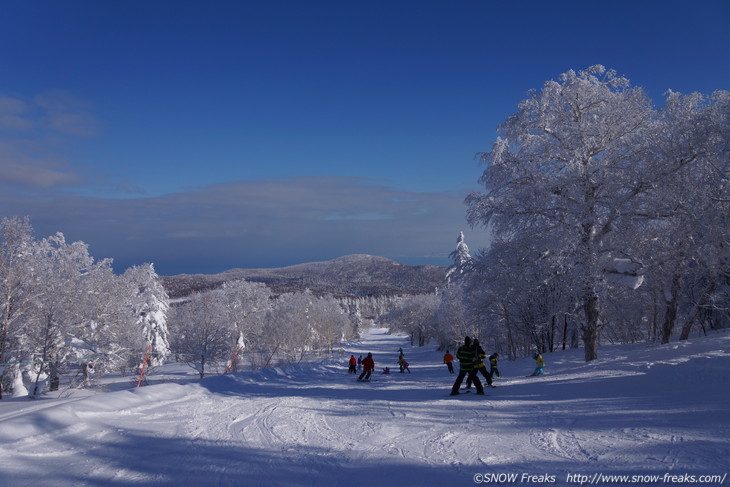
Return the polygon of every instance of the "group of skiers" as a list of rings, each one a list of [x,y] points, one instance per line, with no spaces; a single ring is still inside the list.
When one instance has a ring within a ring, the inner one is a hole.
[[[473,340],[466,335],[463,345],[458,348],[455,358],[447,349],[442,362],[447,365],[448,372],[455,374],[453,365],[454,359],[459,360],[459,373],[452,387],[451,395],[458,395],[462,383],[466,377],[466,389],[469,390],[474,385],[478,395],[484,395],[484,388],[477,374],[481,373],[489,387],[494,388],[493,379],[500,376],[498,365],[499,353],[494,353],[488,357],[490,367],[488,373],[485,362],[487,356],[478,339]],[[353,354],[349,360],[349,368],[348,373],[357,373],[360,369],[362,371],[357,381],[369,381],[375,366],[372,353],[368,353],[364,360],[361,355],[357,360]],[[540,353],[535,352],[531,355],[536,361],[536,368],[530,376],[544,375],[544,359]],[[402,348],[399,348],[399,357],[397,362],[402,374],[407,370],[410,374],[409,364],[405,359]],[[383,374],[390,374],[390,368],[384,367]]]
[[[473,340],[467,336],[462,346],[457,350],[456,357],[459,361],[460,371],[452,387],[451,395],[458,395],[463,380],[467,377],[467,389],[470,389],[472,384],[476,387],[477,394],[484,395],[484,390],[481,382],[478,377],[478,373],[481,373],[487,381],[488,386],[493,388],[491,372],[487,374],[484,360],[486,357],[486,353],[480,345],[478,340]]]
[[[356,360],[353,354],[349,360],[349,368],[348,373],[357,373],[358,369],[362,371],[357,380],[361,382],[364,381],[369,381],[375,366],[373,356],[372,358],[372,353],[368,353],[366,357],[363,360],[362,355]]]
[[[490,366],[489,378],[493,380],[496,375],[499,379],[500,375],[498,367],[498,362],[499,354],[495,352],[488,357]],[[447,350],[443,358],[443,363],[447,365],[447,368],[450,373],[455,373],[453,365],[454,356]],[[481,362],[480,368],[484,366],[483,360],[487,357],[483,350],[479,347],[481,351],[480,356]],[[478,346],[478,340],[475,340],[476,345]]]
[[[362,358],[362,354],[357,360],[352,354],[348,362],[349,368],[347,372],[355,374],[359,371],[362,371],[357,380],[361,382],[364,381],[369,381],[375,366],[374,361],[372,357],[372,353],[368,353],[365,359]],[[410,365],[405,359],[402,348],[399,348],[399,357],[396,363],[399,365],[401,374],[402,373],[406,372],[411,373],[409,366]],[[382,373],[388,375],[390,374],[390,367],[385,367]]]
[[[457,351],[456,357],[459,361],[460,369],[459,373],[452,387],[451,395],[458,395],[462,383],[465,377],[467,379],[466,388],[468,391],[473,383],[476,388],[477,394],[482,395],[484,394],[483,386],[478,377],[479,372],[483,375],[489,387],[495,387],[492,383],[494,377],[500,377],[500,375],[497,363],[499,355],[495,353],[489,356],[490,370],[487,374],[484,361],[487,357],[486,353],[480,345],[477,339],[473,340],[468,336],[466,336],[463,344]],[[539,352],[535,352],[531,355],[536,361],[537,366],[534,372],[529,376],[538,376],[544,374],[544,368],[545,364],[542,356]],[[444,362],[447,365],[449,372],[454,373],[453,364],[454,357],[447,351],[444,357]]]

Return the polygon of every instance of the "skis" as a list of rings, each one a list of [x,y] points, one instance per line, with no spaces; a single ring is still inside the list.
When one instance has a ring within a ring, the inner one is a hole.
[[[449,393],[444,397],[450,397],[448,398],[454,397],[456,398],[465,396],[474,397],[486,396],[486,394],[483,394],[473,393],[469,390],[464,390],[466,391],[462,391],[458,394],[453,394]]]

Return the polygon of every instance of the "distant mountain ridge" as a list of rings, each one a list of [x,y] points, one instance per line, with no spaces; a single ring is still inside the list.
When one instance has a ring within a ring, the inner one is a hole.
[[[281,268],[261,269],[233,269],[216,274],[182,274],[174,276],[161,276],[161,281],[171,298],[183,297],[195,292],[218,288],[226,282],[244,279],[253,282],[260,282],[266,284],[277,294],[308,289],[317,294],[332,294],[336,296],[387,296],[430,293],[443,285],[447,269],[443,267],[431,265],[413,266],[405,265],[386,258],[363,254],[354,254],[327,261],[306,263]]]

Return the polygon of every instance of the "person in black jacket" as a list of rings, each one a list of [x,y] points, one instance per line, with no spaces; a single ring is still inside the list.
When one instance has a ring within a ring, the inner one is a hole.
[[[477,394],[483,395],[484,393],[483,387],[479,379],[476,375],[476,371],[474,367],[476,351],[471,342],[471,338],[467,336],[465,339],[464,345],[457,350],[456,356],[459,361],[460,371],[452,388],[451,395],[458,395],[461,384],[466,376],[468,375],[469,379],[475,386],[477,390]]]
[[[491,374],[487,372],[486,367],[484,361],[487,358],[486,353],[482,347],[480,346],[479,341],[475,339],[472,344],[476,351],[474,367],[475,373],[474,375],[477,376],[480,372],[486,380],[488,386],[492,388],[496,388],[492,383]],[[470,389],[472,384],[472,379],[468,376],[466,385],[466,389]]]

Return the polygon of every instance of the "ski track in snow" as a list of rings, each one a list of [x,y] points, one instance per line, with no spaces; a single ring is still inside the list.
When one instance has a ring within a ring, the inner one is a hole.
[[[372,329],[340,359],[216,377],[184,385],[169,383],[63,401],[0,404],[0,486],[243,486],[380,486],[473,485],[475,473],[553,474],[561,486],[569,473],[724,473],[730,470],[728,394],[730,335],[669,347],[639,346],[604,347],[602,360],[583,363],[580,350],[546,355],[548,375],[537,378],[522,377],[531,367],[530,361],[502,362],[500,368],[516,377],[496,380],[497,389],[486,389],[487,396],[446,396],[454,378],[440,362],[441,354],[430,347],[411,348],[405,336],[387,335],[384,329]],[[377,366],[372,383],[357,383],[354,375],[346,374],[346,361],[350,354],[363,355],[372,350]],[[399,374],[394,364],[401,346],[412,365],[413,374]],[[391,377],[377,373],[385,366],[391,366]]]

